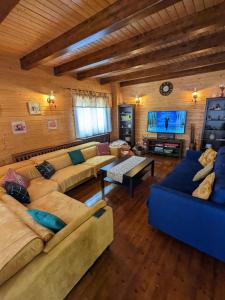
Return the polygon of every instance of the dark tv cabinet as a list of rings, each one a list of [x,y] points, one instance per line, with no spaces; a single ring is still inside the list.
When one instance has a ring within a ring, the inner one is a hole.
[[[143,142],[147,147],[149,153],[178,158],[182,158],[183,154],[184,140],[182,139],[163,139],[148,137],[144,137]]]
[[[205,117],[203,127],[201,143],[201,150],[203,151],[211,145],[212,148],[217,151],[220,147],[225,146],[225,97],[218,97],[214,98],[207,98],[206,100]]]
[[[118,106],[118,110],[119,114],[118,113],[119,121],[119,138],[126,141],[132,148],[135,144],[135,105],[128,105],[124,104]]]

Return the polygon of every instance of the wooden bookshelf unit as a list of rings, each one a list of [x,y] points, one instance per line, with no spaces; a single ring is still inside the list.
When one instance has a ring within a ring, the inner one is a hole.
[[[146,146],[147,144],[147,148],[150,154],[151,153],[156,154],[173,157],[182,158],[183,152],[184,140],[182,139],[163,139],[147,137],[144,137],[143,141]]]

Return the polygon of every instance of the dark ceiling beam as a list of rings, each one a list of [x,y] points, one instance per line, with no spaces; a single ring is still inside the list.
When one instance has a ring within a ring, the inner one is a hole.
[[[0,3],[0,23],[5,19],[14,7],[18,4],[20,0],[1,0]]]
[[[152,13],[155,9],[159,10],[163,3],[168,1],[173,4],[179,0],[176,0],[126,0],[119,0],[104,9],[93,16],[74,27],[70,30],[50,41],[39,48],[33,51],[22,58],[21,59],[21,67],[28,70],[37,65],[41,61],[50,56],[64,49],[66,49],[64,53],[71,51],[71,48],[75,49],[78,47],[83,46],[103,37],[129,24],[133,21],[147,16]]]
[[[105,84],[113,82],[119,82],[131,80],[139,78],[147,77],[157,75],[167,74],[173,72],[175,72],[180,69],[189,69],[211,64],[216,64],[220,63],[225,62],[225,51],[219,53],[211,54],[203,56],[192,58],[187,59],[181,62],[172,63],[151,68],[119,75],[100,79],[101,84]]]
[[[122,60],[112,63],[94,68],[87,70],[82,71],[77,73],[77,79],[81,80],[87,78],[109,73],[115,71],[120,71],[147,64],[167,59],[170,59],[175,57],[180,56],[194,52],[204,50],[206,49],[224,45],[225,43],[224,35],[224,31],[220,32],[213,33],[209,35],[198,37],[194,39],[179,43],[179,44],[166,47],[162,49],[153,51]]]
[[[225,25],[225,2],[194,14],[179,19],[169,24],[164,25],[157,28],[148,32],[138,35],[126,40],[83,56],[79,58],[60,65],[54,68],[54,75],[61,75],[66,72],[67,72],[86,66],[97,63],[104,60],[113,58],[123,54],[129,53],[133,51],[150,45],[155,46],[155,45],[164,43],[165,44],[179,39],[192,33],[197,30],[213,25]],[[164,9],[170,5],[169,1],[164,1]]]
[[[218,63],[220,64],[216,64],[195,68],[193,69],[183,70],[171,73],[161,75],[161,74],[153,76],[138,79],[122,82],[120,83],[120,87],[125,87],[127,86],[153,82],[159,81],[166,80],[183,77],[196,75],[199,74],[213,72],[223,70],[225,69],[225,63]],[[181,66],[182,68],[182,64],[181,62]]]

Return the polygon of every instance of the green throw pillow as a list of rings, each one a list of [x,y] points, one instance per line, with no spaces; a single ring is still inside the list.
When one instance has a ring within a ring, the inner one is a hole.
[[[205,178],[207,176],[212,172],[214,166],[214,162],[210,162],[212,163],[207,164],[204,168],[197,172],[193,179],[193,181],[198,181]]]
[[[56,233],[57,232],[64,228],[66,225],[63,220],[62,220],[58,217],[50,213],[36,209],[28,209],[27,211],[32,217],[36,222],[49,229]]]
[[[68,153],[72,162],[73,165],[79,164],[85,162],[84,156],[83,155],[81,151],[82,150],[75,150],[73,151]]]

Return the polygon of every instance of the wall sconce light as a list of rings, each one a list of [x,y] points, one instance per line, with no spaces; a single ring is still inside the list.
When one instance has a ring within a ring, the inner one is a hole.
[[[137,105],[141,104],[141,100],[142,98],[137,96],[136,95],[135,100],[136,105]]]
[[[196,104],[197,103],[198,93],[196,89],[197,88],[195,88],[192,94],[193,102]]]
[[[53,92],[52,90],[49,96],[48,94],[47,101],[50,107],[51,106],[53,105],[56,109],[55,101],[55,97]]]

